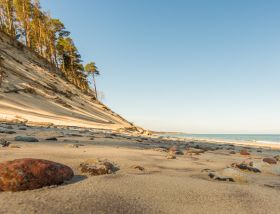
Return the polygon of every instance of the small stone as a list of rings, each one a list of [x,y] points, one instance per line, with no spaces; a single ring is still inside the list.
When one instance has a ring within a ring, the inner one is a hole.
[[[13,126],[10,125],[5,128],[7,129],[13,129]]]
[[[74,144],[69,144],[69,147],[76,148],[78,148],[82,146],[86,146],[83,144],[76,143]]]
[[[263,162],[265,162],[269,164],[277,164],[277,160],[273,158],[265,158],[264,157]]]
[[[173,146],[171,147],[170,147],[168,151],[170,153],[168,154],[179,155],[183,155],[183,153],[177,146]]]
[[[137,165],[132,167],[135,169],[139,169],[137,170],[144,171],[145,170],[144,167]]]
[[[94,159],[90,159],[80,164],[80,169],[82,173],[88,174],[92,176],[102,175],[107,174],[111,174],[117,171],[119,169],[113,165],[113,164],[106,160]]]
[[[31,190],[41,188],[45,186],[57,185],[61,184],[66,180],[70,180],[74,174],[71,168],[62,164],[46,160],[36,159],[26,158],[28,159],[19,159],[11,161],[0,163],[0,191],[16,191]]]
[[[280,155],[276,155],[275,157],[274,155],[274,159],[278,161],[280,161]]]
[[[7,130],[0,130],[0,133],[7,134],[15,134],[16,132],[15,131]]]
[[[250,154],[246,149],[242,149],[241,151],[240,149],[240,154],[243,155],[250,155]]]
[[[235,182],[233,178],[229,177],[225,177],[217,175],[213,172],[210,172],[208,175],[211,179],[220,181],[224,181]]]
[[[39,140],[37,138],[29,136],[16,136],[15,139],[15,141],[32,142],[39,142]]]
[[[259,168],[252,167],[253,165],[253,163],[249,163],[249,165],[245,163],[238,164],[234,163],[233,162],[232,167],[240,168],[238,169],[245,170],[256,173],[261,173],[261,170],[257,169]]]
[[[10,144],[11,143],[3,139],[0,139],[0,147],[8,147]]]
[[[236,152],[234,151],[230,151],[229,154],[236,154]]]
[[[47,138],[44,140],[51,141],[57,141],[57,138],[55,137],[49,137],[51,138]]]

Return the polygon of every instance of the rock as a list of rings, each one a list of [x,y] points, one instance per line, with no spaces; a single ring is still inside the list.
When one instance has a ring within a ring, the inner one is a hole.
[[[166,158],[169,159],[176,159],[176,156],[171,154],[168,154]]]
[[[277,164],[277,160],[273,158],[265,158],[264,157],[263,162],[265,162],[269,164]]]
[[[241,151],[240,149],[240,154],[243,155],[250,155],[250,154],[246,149],[242,149]]]
[[[183,153],[177,146],[173,146],[171,147],[170,147],[168,151],[170,153],[168,154],[177,155],[183,155]]]
[[[8,147],[10,144],[11,143],[3,139],[0,139],[0,147]]]
[[[244,183],[248,182],[248,179],[246,175],[240,171],[236,169],[232,168],[227,168],[223,170],[222,173],[223,176],[232,178],[235,182],[240,182]]]
[[[16,191],[31,190],[39,188],[46,186],[57,185],[61,184],[66,180],[70,180],[74,174],[71,168],[62,164],[46,160],[36,159],[19,159],[0,163],[0,191]]]
[[[185,150],[185,155],[189,154],[193,154],[198,155],[205,152],[205,150],[192,148],[189,148]]]
[[[145,170],[144,167],[137,165],[135,166],[134,166],[131,168],[137,169],[141,171],[144,171]]]
[[[18,130],[27,130],[27,128],[25,127],[19,127]]]
[[[0,133],[7,134],[15,134],[16,132],[15,131],[7,130],[2,130],[1,128]]]
[[[233,178],[229,177],[225,177],[221,176],[218,175],[213,172],[210,172],[208,175],[211,179],[221,181],[226,181],[235,182]]]
[[[262,173],[260,172],[262,171],[257,168],[251,166],[254,164],[247,165],[249,164],[244,163],[238,164],[234,163],[233,162],[232,167],[240,168],[238,169],[244,170],[251,171],[249,172]]]
[[[15,141],[32,142],[39,142],[39,140],[37,138],[29,136],[16,136],[15,139]]]
[[[274,159],[278,161],[280,161],[280,155],[276,155],[275,157],[274,155]]]
[[[106,174],[111,174],[117,171],[119,169],[113,165],[113,164],[106,160],[94,159],[90,159],[80,164],[80,169],[82,173],[88,174],[92,176],[94,176]]]
[[[86,146],[83,144],[76,143],[74,144],[69,144],[69,147],[76,148],[78,148],[82,146]]]
[[[6,126],[6,129],[13,129],[13,126],[9,125],[10,126]]]
[[[46,138],[45,140],[50,141],[57,141],[57,138],[55,137],[48,137],[50,138]]]
[[[236,152],[234,151],[230,151],[229,154],[236,154]]]

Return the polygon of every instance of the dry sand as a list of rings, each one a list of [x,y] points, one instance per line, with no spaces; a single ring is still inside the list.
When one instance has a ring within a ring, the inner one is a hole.
[[[20,158],[40,158],[59,162],[69,166],[76,172],[73,180],[61,186],[48,187],[41,189],[14,193],[8,192],[0,192],[0,213],[280,213],[280,195],[279,164],[272,166],[262,161],[262,157],[272,157],[280,152],[276,150],[266,149],[248,148],[252,155],[242,156],[238,152],[242,147],[223,144],[177,141],[158,138],[135,137],[101,132],[96,130],[29,127],[25,130],[18,130],[18,125],[11,126],[17,133],[12,135],[0,134],[0,138],[4,138],[21,148],[0,148],[0,162]],[[239,163],[247,159],[253,161],[263,173],[242,172],[241,182],[216,181],[209,178],[207,171],[212,170],[216,173],[220,173],[234,162]],[[81,174],[78,167],[81,162],[91,158],[105,158],[117,165],[121,169],[114,174],[89,177]],[[208,146],[208,148],[218,148],[213,151],[208,150],[200,155],[177,155],[176,159],[170,160],[166,158],[167,152],[156,151],[163,147],[169,147],[177,144],[183,151],[186,146]],[[18,135],[34,136],[39,139],[40,143],[15,142],[14,137]],[[46,142],[45,137],[58,137],[58,141]],[[144,172],[133,168],[136,164],[145,168]],[[79,143],[86,145],[75,148],[68,145]],[[234,150],[237,154],[228,154]]]

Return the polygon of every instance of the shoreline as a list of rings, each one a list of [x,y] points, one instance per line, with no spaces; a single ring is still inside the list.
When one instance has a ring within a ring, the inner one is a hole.
[[[189,137],[179,137],[171,136],[167,136],[164,138],[171,139],[176,139],[184,141],[196,141],[208,143],[221,144],[234,144],[242,146],[248,146],[264,148],[279,149],[280,149],[280,142],[268,141],[244,140],[239,140],[223,139],[207,138]]]

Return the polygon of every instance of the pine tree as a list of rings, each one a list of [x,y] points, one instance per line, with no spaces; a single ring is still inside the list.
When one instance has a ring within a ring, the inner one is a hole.
[[[99,72],[97,67],[95,63],[96,62],[91,62],[89,63],[85,66],[85,70],[88,74],[92,76],[94,86],[95,96],[97,100],[98,98],[96,83],[96,79],[95,77],[101,74],[99,73],[101,72]]]

